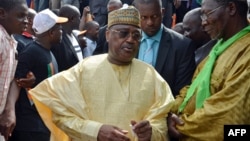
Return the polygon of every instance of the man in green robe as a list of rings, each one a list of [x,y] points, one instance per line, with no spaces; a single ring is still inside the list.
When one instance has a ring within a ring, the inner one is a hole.
[[[212,49],[207,58],[201,62],[196,71],[191,85],[182,89],[180,95],[178,96],[172,109],[172,114],[168,118],[169,124],[168,126],[170,135],[180,139],[182,141],[224,141],[224,125],[235,125],[250,124],[250,77],[250,27],[246,17],[248,9],[246,0],[202,0],[201,17],[204,30],[209,34],[212,39],[218,39],[218,41]]]

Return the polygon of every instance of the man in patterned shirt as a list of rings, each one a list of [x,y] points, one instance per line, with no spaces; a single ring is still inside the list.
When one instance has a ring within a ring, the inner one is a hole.
[[[17,33],[15,34],[21,34],[27,24],[27,18],[28,8],[25,0],[0,0],[0,141],[4,140],[1,135],[3,135],[7,141],[8,137],[11,133],[11,131],[15,125],[15,102],[18,96],[13,93],[10,87],[13,81],[15,71],[17,63],[16,56],[16,49],[17,43],[11,34]]]

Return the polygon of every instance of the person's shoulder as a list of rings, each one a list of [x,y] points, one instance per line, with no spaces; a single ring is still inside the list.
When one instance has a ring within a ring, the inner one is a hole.
[[[6,30],[4,26],[0,24],[0,35],[6,34]],[[2,37],[1,35],[0,37]]]
[[[25,35],[17,34],[12,35],[14,36],[15,40],[19,43],[23,44],[25,46],[34,40],[32,39],[34,38],[23,36]]]
[[[132,62],[134,65],[134,66],[138,66],[136,67],[143,69],[141,70],[150,69],[155,70],[153,66],[140,60],[136,58],[134,58]]]
[[[14,34],[13,36],[14,38],[18,43],[19,44],[25,45],[25,43],[23,39],[24,37],[22,35],[18,34]]]
[[[10,34],[9,36],[5,28],[0,24],[0,40],[6,40],[11,37]],[[0,45],[1,45],[1,44],[0,43]]]
[[[191,39],[190,39],[179,33],[173,30],[166,27],[164,27],[163,30],[165,33],[166,34],[170,35],[173,41],[174,40],[181,40],[191,42]]]
[[[28,45],[27,43],[27,47],[30,46],[32,47],[35,46],[37,47],[40,46],[37,42],[36,44],[36,41],[31,41]]]
[[[95,66],[99,65],[100,64],[105,60],[107,59],[107,54],[102,54],[98,55],[94,55],[87,57],[83,59],[83,63],[88,65]]]
[[[90,72],[94,71],[101,70],[105,67],[107,63],[104,62],[107,60],[107,54],[102,54],[100,55],[95,55],[87,57],[82,60],[76,65],[74,65],[78,68],[80,68],[80,69],[85,71],[86,72]]]
[[[27,44],[24,50],[26,52],[28,52],[32,54],[40,54],[43,49],[44,51],[44,48],[40,45],[37,43],[35,42],[37,41],[31,41],[31,42]]]
[[[165,81],[162,77],[155,69],[152,65],[146,63],[138,59],[134,58],[132,62],[133,66],[135,66],[137,67],[133,70],[137,72],[134,73],[142,74],[142,72],[147,72],[144,74],[148,76],[146,77],[152,77],[153,80],[155,78],[163,82]],[[143,77],[145,77],[144,75]]]
[[[102,30],[106,31],[107,27],[107,25],[105,25],[99,28],[101,29],[98,30]]]

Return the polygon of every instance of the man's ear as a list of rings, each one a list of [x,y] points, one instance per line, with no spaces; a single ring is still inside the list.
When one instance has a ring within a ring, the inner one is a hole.
[[[229,9],[229,12],[227,12],[231,15],[235,15],[237,10],[235,2],[230,2],[228,3],[229,7],[228,5]]]
[[[163,18],[165,14],[165,8],[161,8],[162,16]]]
[[[6,17],[6,13],[5,9],[0,7],[0,19],[4,19]]]
[[[106,41],[109,42],[110,31],[107,29],[105,33],[106,33]]]
[[[48,31],[48,36],[53,38],[54,34],[54,29],[53,28]]]
[[[33,21],[34,20],[30,17],[28,17],[28,25],[29,23],[32,27]]]
[[[48,32],[49,36],[53,37],[54,35],[55,37],[56,31],[56,29],[60,27],[57,26],[62,26],[60,24],[56,24],[52,27],[51,28],[50,30],[49,28],[49,34]]]

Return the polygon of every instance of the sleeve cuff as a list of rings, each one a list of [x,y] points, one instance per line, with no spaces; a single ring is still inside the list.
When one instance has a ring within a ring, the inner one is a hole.
[[[82,139],[90,141],[97,141],[97,137],[100,129],[103,124],[98,122],[92,121],[88,121],[86,124],[86,129],[85,127],[83,133],[87,133],[84,135],[82,135]]]

